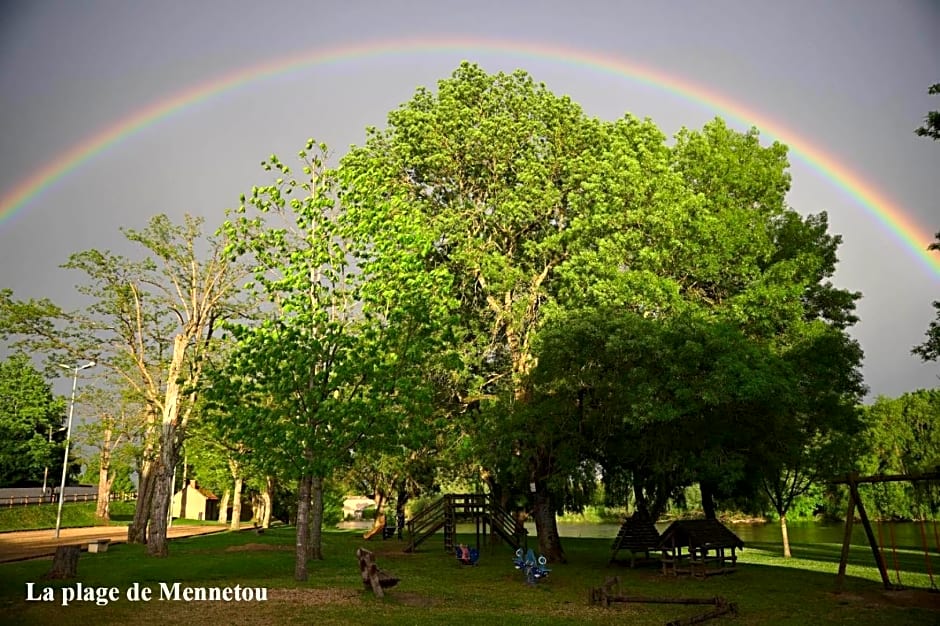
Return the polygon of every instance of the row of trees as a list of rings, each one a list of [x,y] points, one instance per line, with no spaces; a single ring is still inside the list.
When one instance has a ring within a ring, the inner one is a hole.
[[[94,250],[74,255],[65,267],[85,273],[79,289],[92,304],[79,312],[66,312],[48,300],[22,302],[0,292],[0,330],[53,359],[95,357],[138,409],[141,496],[130,537],[163,556],[171,477],[187,437],[200,455],[228,465],[237,490],[246,476],[271,499],[277,485],[296,485],[296,579],[307,578],[307,561],[320,557],[325,484],[340,475],[403,507],[407,499],[454,481],[491,492],[507,507],[533,516],[542,552],[554,561],[565,561],[555,515],[588,503],[600,477],[605,493],[655,517],[689,485],[698,485],[707,516],[722,502],[770,501],[784,523],[793,500],[823,475],[851,468],[862,420],[861,348],[847,335],[859,295],[831,285],[840,238],[829,233],[825,213],[803,217],[785,204],[789,179],[785,145],[761,146],[758,131],[736,132],[717,119],[699,131],[681,130],[671,145],[653,122],[628,116],[610,122],[589,118],[570,98],[557,96],[522,72],[491,75],[466,62],[433,91],[422,89],[332,167],[326,147],[311,141],[300,151],[298,172],[275,156],[262,163],[273,179],[250,190],[214,236],[202,236],[200,221],[189,217],[180,227],[158,216],[143,231],[123,231],[142,253],[143,261]]]

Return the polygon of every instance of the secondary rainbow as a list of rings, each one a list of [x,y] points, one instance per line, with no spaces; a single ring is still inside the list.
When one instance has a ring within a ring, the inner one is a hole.
[[[940,255],[926,251],[933,237],[903,212],[902,208],[812,142],[776,121],[700,84],[622,59],[582,50],[524,42],[483,39],[448,39],[388,40],[302,52],[250,66],[190,87],[126,116],[75,145],[22,181],[0,199],[0,225],[26,206],[29,202],[51,185],[95,156],[149,126],[183,109],[256,81],[319,65],[327,65],[364,58],[421,53],[509,54],[584,68],[649,85],[697,103],[741,124],[758,127],[762,133],[786,143],[794,154],[841,189],[904,245],[936,277],[940,277]]]

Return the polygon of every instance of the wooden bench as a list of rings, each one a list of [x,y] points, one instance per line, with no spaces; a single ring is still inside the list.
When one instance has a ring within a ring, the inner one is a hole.
[[[112,540],[104,538],[91,541],[88,545],[88,553],[95,553],[106,552],[111,541]]]
[[[356,552],[362,579],[365,589],[371,589],[376,597],[384,597],[384,588],[392,587],[398,583],[399,579],[379,569],[375,562],[373,553],[360,547]]]

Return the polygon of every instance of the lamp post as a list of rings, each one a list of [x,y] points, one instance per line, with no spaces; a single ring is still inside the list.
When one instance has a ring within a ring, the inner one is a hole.
[[[73,369],[73,381],[68,419],[66,441],[63,464],[61,484],[60,489],[55,531],[54,537],[58,539],[60,535],[60,530],[62,510],[64,501],[64,494],[67,472],[72,423],[77,385],[78,371],[92,367],[96,364],[94,360],[83,365],[73,367],[60,364],[60,367],[67,369]]]

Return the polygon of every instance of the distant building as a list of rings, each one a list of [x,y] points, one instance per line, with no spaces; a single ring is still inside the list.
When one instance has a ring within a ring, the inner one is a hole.
[[[217,520],[219,516],[219,498],[209,491],[198,486],[196,480],[191,480],[185,488],[174,495],[172,503],[172,517],[179,518],[201,520]],[[185,510],[182,508],[185,499]]]
[[[375,506],[375,501],[366,496],[350,495],[345,498],[343,502],[343,518],[346,520],[363,520],[363,512],[367,509]]]

